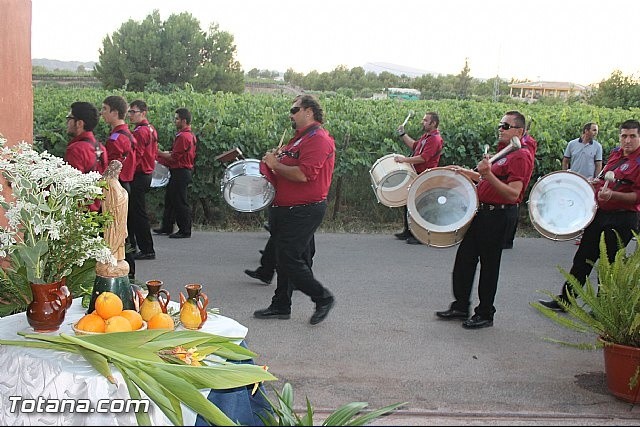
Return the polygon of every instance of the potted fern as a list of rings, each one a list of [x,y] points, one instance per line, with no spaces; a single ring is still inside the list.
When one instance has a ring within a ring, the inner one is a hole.
[[[596,269],[598,274],[599,284],[594,286],[588,278],[583,288],[572,275],[561,269],[575,294],[569,292],[568,303],[547,291],[542,292],[555,299],[565,310],[566,315],[558,313],[536,302],[530,304],[547,317],[562,326],[594,337],[594,341],[586,343],[571,343],[550,339],[550,341],[585,349],[603,348],[608,389],[615,396],[629,402],[640,403],[640,388],[638,381],[640,370],[640,249],[637,244],[635,248],[630,254],[621,244],[612,263],[608,260],[604,235],[602,235],[599,246],[600,256]],[[633,233],[637,240],[640,235]]]

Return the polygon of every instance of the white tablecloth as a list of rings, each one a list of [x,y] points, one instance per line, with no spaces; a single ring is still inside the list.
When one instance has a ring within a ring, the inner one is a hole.
[[[97,400],[106,399],[129,399],[128,391],[120,373],[112,365],[112,370],[119,385],[113,385],[91,367],[82,356],[69,353],[13,346],[0,346],[0,368],[3,372],[0,376],[0,425],[137,425],[135,415],[126,413],[36,413],[11,413],[11,396],[18,396],[24,399],[36,399],[40,396],[45,399],[89,399],[95,407]],[[209,318],[201,330],[222,336],[244,338],[249,329],[234,320],[220,315],[209,315]],[[28,323],[24,312],[0,319],[0,338],[11,340],[24,339],[16,333],[22,331],[33,332]],[[81,304],[81,298],[76,298],[67,312],[64,323],[58,331],[50,334],[56,335],[62,332],[72,334],[71,325],[86,313]],[[151,405],[150,415],[154,425],[169,425],[169,421],[155,405]],[[184,425],[193,425],[195,421],[195,413],[183,406]],[[204,390],[202,394],[207,395],[208,390]]]

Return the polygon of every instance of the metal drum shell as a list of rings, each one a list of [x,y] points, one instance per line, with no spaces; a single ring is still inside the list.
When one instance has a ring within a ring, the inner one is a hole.
[[[573,239],[581,235],[583,231],[594,219],[597,209],[596,195],[592,186],[586,178],[576,172],[565,170],[567,171],[554,171],[538,179],[531,190],[527,201],[530,221],[534,227],[542,236],[555,241],[564,241]]]
[[[241,212],[255,212],[266,208],[271,205],[275,197],[275,189],[271,183],[261,174],[259,169],[260,161],[256,159],[243,159],[230,164],[225,170],[223,178],[221,182],[221,191],[226,202],[235,210]]]
[[[156,161],[154,169],[152,173],[152,177],[150,187],[153,188],[159,188],[164,187],[168,184],[170,177],[170,171],[167,167]]]
[[[477,212],[479,203],[476,188],[472,180],[466,176],[447,168],[440,167],[425,170],[414,180],[409,189],[407,201],[408,220],[409,228],[414,236],[425,245],[441,248],[451,247],[461,242],[473,219]],[[433,218],[425,218],[425,209],[432,209]]]
[[[399,163],[395,161],[396,154],[388,154],[378,159],[374,164],[369,171],[372,183],[372,188],[376,197],[378,202],[388,207],[396,207],[405,206],[406,204],[409,187],[417,175],[412,165],[407,163]]]

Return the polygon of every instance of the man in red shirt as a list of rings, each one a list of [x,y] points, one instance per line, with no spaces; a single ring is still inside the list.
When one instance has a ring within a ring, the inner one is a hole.
[[[178,131],[170,151],[158,151],[157,156],[159,162],[169,168],[170,172],[169,182],[166,188],[165,197],[165,204],[161,228],[153,230],[157,234],[167,234],[171,238],[190,238],[192,230],[191,210],[187,194],[187,187],[192,181],[192,171],[195,165],[196,147],[197,139],[190,126],[192,117],[188,109],[180,108],[175,111],[175,124]],[[178,225],[178,231],[173,233],[174,222]]]
[[[417,174],[419,174],[428,169],[437,167],[440,159],[443,147],[443,140],[438,129],[439,123],[439,117],[437,113],[433,112],[427,112],[424,116],[422,122],[424,133],[418,140],[412,139],[405,131],[404,126],[399,126],[397,131],[401,139],[412,151],[412,155],[409,157],[399,155],[395,157],[395,161],[399,163],[407,163],[412,164]],[[405,204],[404,211],[404,230],[394,235],[401,240],[406,240],[408,244],[422,244],[411,233],[408,226],[407,209]]]
[[[134,250],[131,240],[133,233],[129,220],[132,210],[131,201],[131,184],[133,180],[136,164],[136,141],[124,120],[128,109],[128,105],[125,99],[120,96],[108,96],[103,102],[101,113],[102,118],[111,128],[111,133],[106,143],[106,147],[108,155],[109,161],[116,160],[122,162],[122,169],[119,176],[119,181],[128,194],[129,198],[127,226],[128,237],[127,238],[127,250],[125,258],[130,267],[129,277],[132,281],[135,277],[135,265]]]
[[[108,156],[105,146],[96,140],[93,131],[98,123],[99,117],[97,109],[93,104],[86,102],[74,102],[71,106],[70,111],[66,118],[67,124],[67,133],[74,138],[68,143],[65,154],[64,159],[67,163],[84,173],[93,171],[103,174],[108,164]],[[88,208],[92,211],[99,211],[101,201],[97,200]]]
[[[613,149],[606,165],[592,184],[597,195],[598,207],[593,221],[585,228],[580,244],[574,257],[570,272],[577,280],[583,286],[600,254],[599,250],[600,236],[604,233],[608,260],[612,263],[619,248],[618,241],[618,236],[625,248],[633,236],[632,231],[638,231],[638,215],[640,211],[640,122],[636,120],[626,120],[620,127],[619,139],[621,144]],[[549,301],[539,300],[542,305],[557,311],[564,311],[564,305],[568,300],[568,292],[572,292],[569,283],[565,282],[562,287],[562,292],[556,299]],[[615,180],[605,188],[601,176],[610,171],[614,173]]]
[[[143,100],[134,100],[129,106],[128,114],[130,122],[135,125],[133,132],[136,142],[136,158],[137,162],[133,180],[131,184],[131,194],[129,218],[132,234],[130,238],[133,249],[138,247],[139,251],[134,254],[135,260],[146,259],[156,259],[146,206],[146,194],[151,186],[152,175],[155,165],[158,148],[158,135],[156,130],[147,119],[148,106]]]
[[[294,288],[309,296],[316,305],[315,310],[309,321],[313,325],[322,322],[334,305],[334,296],[314,276],[312,269],[312,259],[315,251],[314,234],[322,221],[327,207],[326,199],[331,183],[335,160],[335,141],[321,125],[323,121],[323,111],[316,99],[309,95],[303,95],[295,99],[289,115],[295,135],[284,148],[276,152],[266,153],[260,166],[261,171],[276,188],[276,194],[269,212],[269,224],[276,255],[277,286],[269,308],[254,311],[254,317],[262,319],[270,318],[289,319],[291,310],[291,297]]]
[[[467,169],[452,167],[476,182],[479,202],[478,211],[457,250],[452,277],[454,300],[448,310],[436,312],[437,317],[443,320],[464,319],[462,326],[467,329],[475,329],[493,326],[493,319],[495,311],[494,302],[497,288],[502,251],[507,228],[517,213],[517,208],[529,183],[533,169],[531,153],[526,147],[511,152],[504,157],[491,163],[487,155],[478,165],[477,172]],[[525,117],[517,111],[508,111],[498,125],[499,135],[497,151],[507,146],[513,137],[523,138],[525,129]],[[473,316],[469,318],[469,309],[472,289],[478,261],[481,265],[478,289],[479,303]]]

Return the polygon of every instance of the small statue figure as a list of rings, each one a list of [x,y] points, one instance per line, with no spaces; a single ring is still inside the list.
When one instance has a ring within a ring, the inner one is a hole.
[[[104,278],[127,276],[129,272],[129,266],[125,260],[125,242],[127,235],[128,194],[118,180],[122,167],[122,163],[117,160],[111,160],[103,175],[109,187],[105,191],[105,198],[102,203],[102,210],[111,214],[113,220],[106,229],[103,237],[117,261],[117,265],[115,266],[98,262],[96,266],[96,274]]]

